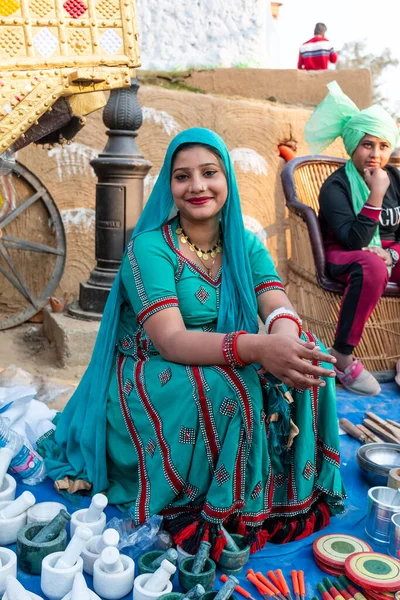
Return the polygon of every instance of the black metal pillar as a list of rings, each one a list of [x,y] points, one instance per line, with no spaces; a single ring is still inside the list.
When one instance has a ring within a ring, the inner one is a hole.
[[[100,320],[110,290],[120,265],[123,253],[143,208],[143,181],[152,166],[150,162],[145,160],[139,151],[136,142],[137,131],[142,124],[142,113],[137,97],[139,83],[133,78],[130,88],[112,90],[103,114],[103,122],[109,130],[106,133],[109,139],[102,153],[90,162],[97,176],[96,195],[95,253],[97,265],[90,275],[89,280],[80,284],[79,306],[76,304],[69,308],[70,314],[79,318]]]

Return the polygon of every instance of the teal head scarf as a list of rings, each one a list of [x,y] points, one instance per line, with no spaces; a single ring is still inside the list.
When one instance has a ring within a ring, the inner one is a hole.
[[[341,136],[347,153],[351,158],[362,138],[367,134],[386,140],[392,148],[396,147],[398,140],[398,128],[395,122],[388,112],[378,105],[374,105],[364,110],[360,111],[351,99],[343,93],[339,85],[335,81],[328,84],[329,93],[326,97],[316,108],[305,126],[305,139],[313,154],[318,154],[331,144],[337,137]],[[355,167],[353,161],[349,160],[346,164],[346,173],[350,183],[354,213],[359,214],[368,198],[370,193],[369,188]],[[381,246],[378,227],[370,244],[372,246]]]
[[[76,391],[66,406],[58,421],[54,439],[49,438],[39,445],[45,457],[47,472],[52,479],[59,480],[67,476],[93,483],[92,493],[97,493],[108,488],[106,460],[106,408],[110,375],[114,365],[117,331],[122,301],[120,272],[118,272],[106,305],[91,361]],[[182,144],[193,143],[205,144],[215,149],[222,159],[228,183],[228,197],[221,213],[224,249],[220,304],[217,329],[221,332],[244,330],[254,334],[258,331],[257,314],[257,303],[253,285],[250,263],[247,251],[240,201],[234,170],[225,143],[217,134],[207,129],[193,128],[180,133],[170,143],[160,174],[133,233],[133,238],[144,232],[157,229],[167,222],[174,205],[170,184],[173,155]]]

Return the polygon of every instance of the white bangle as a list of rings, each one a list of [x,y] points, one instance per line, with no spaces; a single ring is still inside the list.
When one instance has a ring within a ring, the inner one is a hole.
[[[292,310],[285,307],[279,307],[270,313],[267,318],[265,324],[265,329],[267,333],[269,333],[271,322],[280,316],[283,318],[287,315],[290,319],[290,317],[294,320],[299,324],[299,330],[302,326],[302,321],[298,315]]]

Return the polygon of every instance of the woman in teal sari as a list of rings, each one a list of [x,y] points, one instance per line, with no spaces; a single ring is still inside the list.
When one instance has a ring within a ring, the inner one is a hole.
[[[244,229],[235,174],[225,144],[217,134],[205,129],[188,129],[171,141],[161,173],[133,234],[107,304],[92,360],[83,380],[59,419],[54,437],[41,444],[48,472],[60,489],[105,491],[110,502],[129,509],[138,524],[155,514],[164,515],[164,525],[187,551],[195,551],[201,539],[210,539],[216,557],[225,543],[221,525],[247,536],[255,551],[268,540],[282,542],[301,537],[328,524],[330,514],[342,512],[344,492],[339,469],[340,462],[332,358],[320,349],[312,335],[301,331],[301,322],[290,303],[267,250],[255,236]],[[258,335],[258,314],[265,323],[268,335]]]

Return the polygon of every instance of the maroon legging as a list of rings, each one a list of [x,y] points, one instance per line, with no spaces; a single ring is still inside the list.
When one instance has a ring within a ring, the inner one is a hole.
[[[382,295],[389,278],[388,270],[382,258],[370,252],[364,251],[352,251],[346,250],[340,246],[336,245],[328,249],[326,255],[328,271],[332,277],[341,281],[346,285],[341,304],[338,323],[333,346],[337,351],[347,355],[351,354],[360,341],[365,324]],[[400,260],[390,275],[390,281],[400,283]],[[400,254],[400,244],[382,240],[383,248],[393,247]]]

